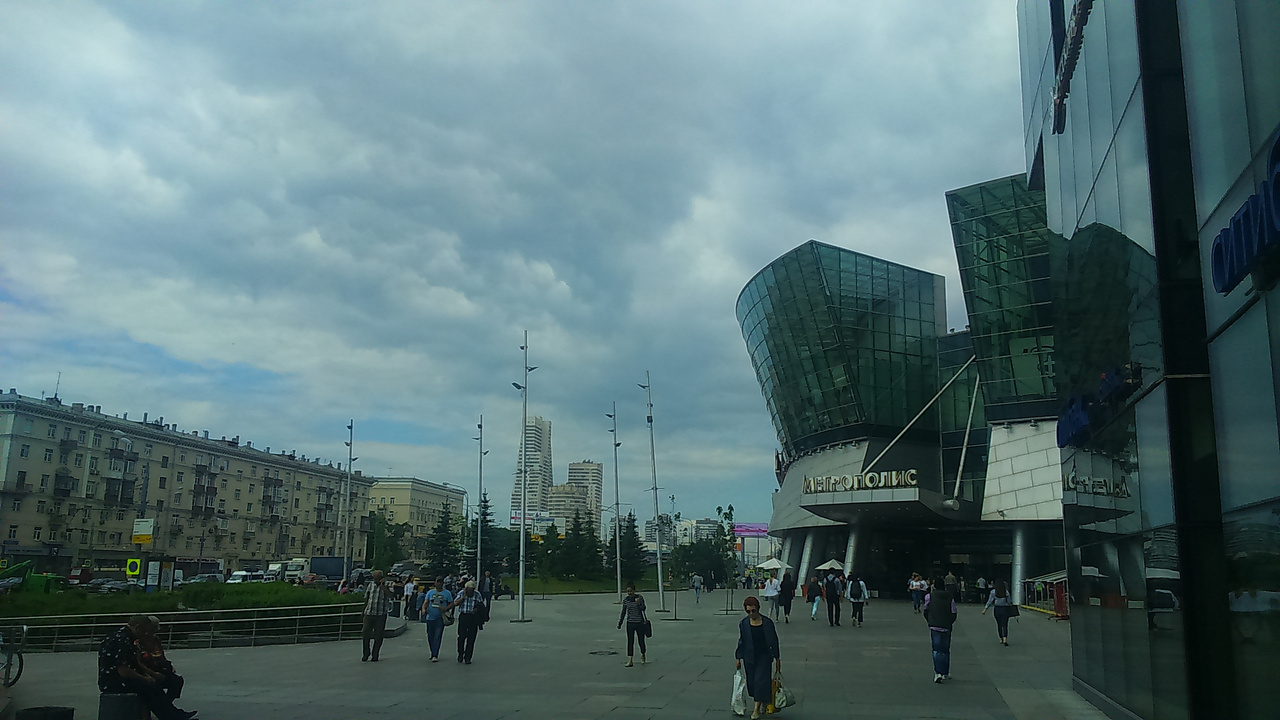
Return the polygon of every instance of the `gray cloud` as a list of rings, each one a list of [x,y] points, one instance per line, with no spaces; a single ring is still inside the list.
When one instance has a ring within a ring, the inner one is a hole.
[[[736,294],[754,271],[810,236],[948,275],[953,326],[964,324],[942,192],[1021,168],[1015,16],[1007,3],[755,4],[726,3],[480,3],[8,4],[0,9],[1,124],[0,147],[0,327],[5,384],[36,395],[62,370],[64,394],[118,412],[165,414],[183,425],[339,458],[346,418],[357,417],[364,467],[471,485],[475,470],[474,423],[483,411],[492,448],[487,475],[499,508],[505,508],[517,443],[521,332],[531,333],[532,411],[553,420],[557,463],[610,454],[604,411],[617,398],[622,419],[624,498],[644,512],[649,473],[640,380],[653,373],[660,482],[687,514],[702,515],[729,501],[757,521],[768,518],[775,440],[733,316]]]

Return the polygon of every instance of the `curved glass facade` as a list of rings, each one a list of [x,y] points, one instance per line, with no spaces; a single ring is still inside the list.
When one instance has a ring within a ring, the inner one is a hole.
[[[736,314],[784,454],[790,457],[824,445],[902,429],[939,388],[937,339],[946,333],[944,279],[940,276],[811,240],[778,258],[750,280],[738,298]],[[938,423],[935,408],[916,425],[936,443]]]

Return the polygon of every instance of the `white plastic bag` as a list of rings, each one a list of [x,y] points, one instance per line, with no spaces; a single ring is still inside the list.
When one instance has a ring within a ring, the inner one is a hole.
[[[748,699],[746,678],[743,671],[740,669],[734,673],[733,690],[731,701],[731,708],[733,713],[738,716],[745,716],[747,712]]]
[[[777,672],[774,678],[774,694],[773,705],[779,710],[796,704],[796,698],[793,692],[784,684],[781,672]]]

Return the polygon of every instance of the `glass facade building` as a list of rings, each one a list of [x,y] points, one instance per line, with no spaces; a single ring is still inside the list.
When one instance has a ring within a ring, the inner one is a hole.
[[[1273,718],[1280,703],[1280,498],[1280,432],[1276,389],[1280,384],[1280,298],[1275,287],[1280,216],[1278,143],[1280,116],[1280,3],[1258,1],[1022,0],[1018,3],[1028,187],[1045,190],[1053,304],[1058,422],[1070,595],[1074,677],[1079,691],[1115,718]]]

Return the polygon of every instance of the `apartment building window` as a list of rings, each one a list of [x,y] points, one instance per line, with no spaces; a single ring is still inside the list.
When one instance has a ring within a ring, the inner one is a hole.
[[[119,448],[120,444],[120,438],[116,437],[113,437],[110,442],[110,448],[113,449]]]
[[[96,471],[98,468],[98,458],[95,456],[89,456],[89,469],[92,471]]]
[[[185,453],[180,453],[179,456],[179,463],[184,463],[186,462],[186,458]]]
[[[87,430],[78,430],[78,442],[82,444],[86,442],[87,438]]]
[[[300,501],[298,498],[294,498],[293,505],[295,509],[300,507]]]
[[[184,472],[178,471],[176,474],[176,481],[178,484],[182,484],[184,479]]]
[[[68,426],[64,428],[63,437],[64,440],[70,440],[72,432],[72,428]]]
[[[98,531],[97,536],[97,540],[98,544],[106,544],[106,531]]]
[[[33,540],[37,540],[37,541],[41,540],[42,531],[42,527],[36,526],[33,530]]]
[[[164,502],[162,499],[158,499],[160,500],[157,500],[157,512],[162,512],[164,509]]]
[[[94,432],[92,440],[92,447],[101,447],[102,434]]]
[[[225,479],[221,481],[221,489],[226,490],[228,487],[228,483]]]
[[[255,483],[249,483],[248,489],[249,493],[253,494],[255,487]]]
[[[92,481],[86,481],[86,498],[93,499],[96,495],[96,482]]]
[[[162,456],[161,465],[162,468],[167,468],[169,465],[169,456]]]
[[[65,452],[61,452],[59,455],[59,464],[64,466],[68,464],[69,458],[69,454]]]
[[[57,425],[52,423],[48,425],[47,437],[52,438],[56,438],[57,434]]]
[[[186,550],[187,549],[191,549],[192,547],[192,541],[191,539],[187,539],[185,543]]]
[[[255,465],[251,465],[251,477],[256,477],[257,475],[257,466]]]
[[[151,457],[153,449],[153,445],[151,443],[147,443],[144,447],[143,455],[146,457]]]
[[[85,544],[89,543],[89,531],[86,529],[80,529],[80,543]]]
[[[112,532],[110,535],[110,542],[113,544],[119,544],[121,541],[121,533],[117,532]]]
[[[296,547],[296,538],[292,537],[290,537],[289,547],[292,548]]]
[[[21,512],[21,500],[14,500],[11,505],[11,511],[16,512]]]
[[[279,480],[280,476],[280,471],[281,470],[277,469],[274,472],[274,478]]]
[[[8,532],[8,539],[16,539],[18,532],[18,525],[10,525]]]
[[[182,494],[180,491],[173,494],[173,502],[175,506],[180,506],[182,502]]]
[[[253,511],[253,503],[247,503],[246,506],[246,512],[248,513],[252,513]]]
[[[310,521],[310,511],[308,510],[304,512],[304,521]]]
[[[37,502],[37,512],[41,514],[45,513],[47,505],[46,501],[42,500]]]
[[[237,509],[233,509],[232,512],[232,518],[234,519],[239,517],[239,510]]]
[[[234,492],[234,499],[238,499],[237,500],[241,499],[241,490],[237,488]],[[225,488],[225,483],[224,486]]]
[[[226,504],[226,500],[218,500],[218,509],[220,512],[225,511]]]
[[[122,511],[117,511],[116,514],[116,520],[119,521],[123,521],[124,519],[124,512]]]
[[[77,453],[74,458],[74,466],[78,468],[83,466],[84,460],[84,455],[81,453]]]
[[[234,543],[236,539],[236,534],[235,532],[231,532],[229,536],[229,541],[233,543]],[[247,541],[246,543],[246,550],[247,548]]]
[[[28,458],[30,451],[30,444],[23,444],[20,448],[20,458]]]
[[[74,504],[69,504],[67,513],[69,517],[73,517],[77,514],[78,506]]]
[[[158,487],[161,489],[165,489],[167,485],[167,477],[161,476],[159,479],[159,483]]]
[[[171,548],[176,548],[177,544],[177,542],[176,538],[170,537],[169,541],[168,542],[168,547]]]
[[[295,490],[302,490],[302,482],[300,481],[296,481],[295,486]],[[310,484],[310,480],[309,478],[308,484]]]
[[[54,454],[52,448],[46,448],[44,452],[44,462],[52,462]]]

